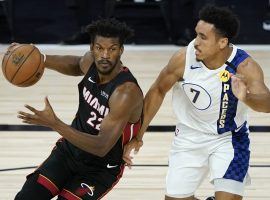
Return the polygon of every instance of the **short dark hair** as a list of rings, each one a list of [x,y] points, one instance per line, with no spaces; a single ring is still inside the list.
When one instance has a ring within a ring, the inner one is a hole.
[[[100,19],[96,21],[93,22],[86,27],[86,30],[89,34],[91,39],[91,43],[93,43],[97,35],[99,36],[106,37],[112,37],[119,38],[119,42],[121,46],[126,42],[126,40],[134,35],[134,31],[123,22],[121,22],[113,18],[108,18],[110,19]]]
[[[222,7],[218,7],[211,5],[205,5],[207,6],[203,7],[199,13],[199,19],[214,25],[218,32],[220,34],[223,36],[228,38],[229,42],[237,36],[239,30],[240,24],[239,20],[236,15],[231,12],[228,8]]]

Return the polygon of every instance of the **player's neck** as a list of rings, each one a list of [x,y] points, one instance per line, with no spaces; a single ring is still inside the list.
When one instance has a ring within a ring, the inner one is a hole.
[[[230,57],[233,50],[233,47],[229,46],[227,47],[218,53],[213,56],[213,57],[208,59],[202,62],[207,66],[207,68],[211,69],[212,70],[217,69],[223,66],[224,64],[229,58]]]
[[[120,70],[122,66],[121,62],[117,63],[117,64],[111,73],[106,75],[98,73],[99,77],[99,84],[104,84],[111,81],[113,79],[117,76],[120,71]]]

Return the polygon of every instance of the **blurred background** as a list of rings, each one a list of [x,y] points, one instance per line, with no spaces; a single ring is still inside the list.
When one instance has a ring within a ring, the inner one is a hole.
[[[215,4],[221,6],[227,6],[233,10],[238,16],[241,22],[241,27],[240,34],[234,43],[243,44],[270,44],[270,11],[269,0],[261,0],[257,1],[251,0],[37,0],[0,0],[0,43],[9,43],[13,41],[28,43],[71,44],[87,44],[89,40],[88,36],[84,31],[85,26],[100,17],[114,17],[125,22],[135,30],[135,36],[128,42],[135,44],[167,44],[186,45],[194,36],[194,28],[197,18],[199,9],[207,3]]]

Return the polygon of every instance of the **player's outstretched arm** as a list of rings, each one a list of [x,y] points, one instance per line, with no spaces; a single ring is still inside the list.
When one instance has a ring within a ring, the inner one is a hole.
[[[264,75],[262,70],[258,63],[256,63],[252,58],[248,58],[240,64],[237,70],[238,75],[234,76],[232,76],[232,90],[234,94],[238,99],[246,104],[251,108],[256,111],[261,112],[270,112],[270,94],[269,90],[265,84],[264,81]]]
[[[86,52],[84,56],[64,55],[48,55],[42,54],[45,64],[45,68],[51,69],[63,74],[73,76],[78,76],[86,74],[86,73],[93,62],[93,58],[91,52],[89,51],[87,52]],[[17,45],[21,45],[19,43],[13,42],[15,43],[11,43],[7,50],[10,50],[15,49]]]
[[[133,83],[128,82],[120,86],[115,90],[110,98],[109,104],[110,108],[110,112],[108,114],[103,120],[100,127],[100,131],[98,135],[91,135],[77,130],[73,128],[66,124],[57,117],[54,112],[47,98],[45,100],[45,109],[41,111],[38,110],[28,105],[25,106],[33,113],[28,113],[20,111],[17,117],[22,119],[24,123],[41,125],[46,126],[51,128],[57,132],[70,142],[81,149],[85,151],[101,157],[105,156],[111,149],[120,137],[122,134],[125,127],[131,116],[136,112],[139,120],[142,110],[143,100],[143,96],[138,86]]]
[[[163,101],[166,94],[172,87],[175,83],[183,78],[184,69],[185,63],[185,57],[186,49],[182,49],[173,55],[169,62],[161,72],[147,93],[144,99],[144,114],[143,123],[141,128],[136,138],[129,142],[125,147],[123,157],[124,160],[129,167],[132,165],[132,161],[133,157],[131,155],[132,150],[134,149],[136,154],[139,150],[142,145],[143,145],[142,140],[144,134],[151,121],[154,117],[158,111]]]
[[[45,63],[45,67],[59,72],[60,73],[67,75],[74,76],[78,76],[86,74],[87,71],[93,62],[93,58],[91,52],[89,51],[87,52],[86,52],[84,56],[63,55],[46,55]]]
[[[169,62],[161,72],[155,81],[150,88],[146,95],[144,99],[144,118],[143,122],[142,127],[138,136],[136,137],[140,140],[142,139],[143,135],[147,128],[159,109],[163,101],[166,94],[172,87],[175,83],[181,80],[182,80],[184,72],[185,61],[185,57],[186,49],[182,49],[173,55]]]

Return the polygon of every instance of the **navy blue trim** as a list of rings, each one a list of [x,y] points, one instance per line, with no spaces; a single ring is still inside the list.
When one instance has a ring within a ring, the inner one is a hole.
[[[228,179],[234,180],[236,181],[243,182],[244,179],[247,173],[249,167],[250,153],[249,147],[250,143],[250,140],[248,136],[249,134],[245,132],[240,131],[245,130],[246,126],[243,126],[240,130],[239,132],[233,132],[232,137],[232,143],[234,151],[234,156],[223,178]]]
[[[230,62],[233,66],[237,66],[247,58],[250,57],[244,50],[238,49],[237,50],[236,55],[232,61]]]
[[[234,130],[238,127],[237,126],[235,122],[234,119],[236,115],[238,100],[234,95],[232,91],[231,84],[231,79],[230,79],[226,82],[222,82],[222,89],[221,93],[219,118],[217,121],[217,132],[220,134],[230,131]],[[233,68],[229,66],[227,66],[226,69],[229,72],[235,74],[236,72],[236,68]],[[225,95],[227,95],[228,102],[227,100],[226,104],[227,102],[227,108],[223,108],[222,106],[224,102],[223,101]],[[222,114],[226,115],[225,116],[225,119],[222,119]],[[221,111],[224,109],[226,109],[226,110],[225,114]],[[224,91],[227,87],[228,85],[228,90]],[[221,124],[221,119],[224,122],[222,123]]]
[[[234,120],[237,110],[238,100],[234,95],[232,91],[231,84],[231,79],[230,79],[226,82],[222,82],[222,89],[221,93],[219,118],[217,121],[217,132],[220,134],[225,133],[223,132],[234,131],[237,127],[237,126]],[[235,56],[231,62],[226,61],[227,66],[226,66],[225,70],[232,74],[236,74],[237,69],[238,65],[246,59],[246,58],[250,56],[244,51],[238,48]],[[224,96],[227,95],[228,99],[228,101],[227,102],[223,102]],[[227,108],[221,108],[224,103],[227,103]],[[225,114],[222,111],[224,111],[226,109]],[[228,90],[224,91],[224,90],[228,88]],[[224,115],[225,115],[225,119],[223,119]]]

